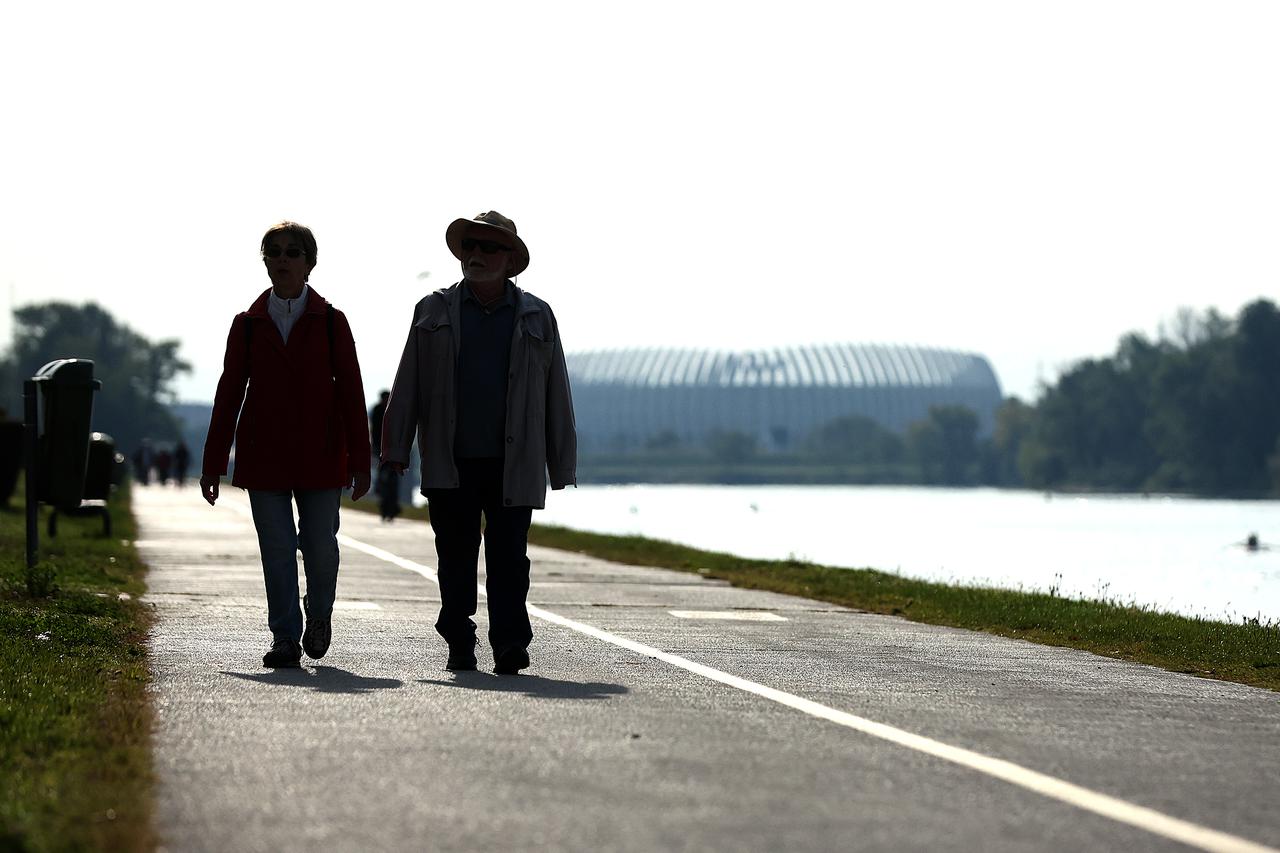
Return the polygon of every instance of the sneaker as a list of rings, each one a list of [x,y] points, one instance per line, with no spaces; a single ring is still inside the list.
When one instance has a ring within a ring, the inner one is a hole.
[[[473,671],[477,669],[477,659],[475,653],[476,642],[473,638],[469,644],[450,644],[448,657],[445,669],[452,671]]]
[[[527,650],[516,646],[512,646],[495,655],[495,665],[494,672],[498,674],[513,675],[530,666],[530,661]]]
[[[302,650],[297,642],[287,639],[276,639],[271,648],[263,657],[263,666],[270,668],[282,668],[299,667]]]
[[[321,659],[329,648],[331,641],[331,618],[314,618],[309,615],[308,604],[308,596],[304,594],[303,599],[304,612],[308,613],[305,630],[302,639],[302,647],[311,659]]]

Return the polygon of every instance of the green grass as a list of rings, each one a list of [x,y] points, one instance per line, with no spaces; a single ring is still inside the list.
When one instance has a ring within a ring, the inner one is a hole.
[[[619,536],[582,532],[554,526],[533,525],[529,542],[626,564],[662,567],[725,580],[735,586],[791,594],[872,612],[899,616],[913,621],[971,629],[1051,645],[1070,647],[1192,674],[1280,690],[1280,624],[1226,623],[1162,613],[1113,601],[1069,599],[1049,594],[953,585],[914,580],[874,570],[834,568],[795,560],[781,561],[747,559],[636,536]],[[426,519],[426,508],[405,508],[404,517]],[[376,503],[366,500],[348,507],[376,513]]]
[[[57,587],[50,595],[31,596],[25,572],[25,523],[21,483],[11,509],[0,512],[0,727],[0,850],[151,850],[156,845],[151,828],[152,773],[149,741],[152,717],[145,690],[148,677],[145,640],[150,610],[136,600],[144,589],[144,567],[132,545],[136,530],[128,508],[128,489],[112,497],[113,537],[101,538],[101,519],[59,517],[57,538],[46,536],[47,509],[41,512],[40,563],[34,586],[50,581]]]

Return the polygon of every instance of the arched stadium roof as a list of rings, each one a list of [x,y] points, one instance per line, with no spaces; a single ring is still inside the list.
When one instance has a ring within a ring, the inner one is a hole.
[[[716,430],[735,430],[757,435],[764,441],[780,447],[803,438],[815,427],[839,417],[861,414],[897,431],[926,416],[931,405],[964,405],[974,410],[986,432],[1002,397],[996,375],[981,355],[934,348],[900,345],[830,344],[747,351],[645,348],[580,352],[566,355],[572,384],[580,441],[585,449],[635,447],[660,432],[672,432],[686,440],[697,440]]]

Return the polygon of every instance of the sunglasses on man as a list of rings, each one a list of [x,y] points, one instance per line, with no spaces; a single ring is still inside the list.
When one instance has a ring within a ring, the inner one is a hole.
[[[296,259],[303,256],[303,251],[297,247],[291,246],[282,250],[279,246],[267,246],[263,251],[263,255],[268,258],[279,258],[282,254],[287,257],[292,259]]]
[[[475,249],[479,249],[483,254],[493,254],[499,251],[510,251],[510,247],[501,243],[493,241],[475,238],[463,238],[461,241],[461,246],[464,252],[469,252]]]

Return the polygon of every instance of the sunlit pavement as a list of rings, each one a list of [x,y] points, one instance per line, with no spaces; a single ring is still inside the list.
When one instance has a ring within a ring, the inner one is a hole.
[[[156,709],[157,828],[168,850],[1080,850],[1183,850],[1187,832],[1202,849],[1258,849],[1240,843],[1280,846],[1280,694],[1165,672],[1072,651],[916,624],[785,596],[735,589],[687,574],[617,565],[547,549],[533,549],[531,602],[558,620],[535,619],[531,669],[521,676],[495,676],[488,647],[478,649],[481,672],[453,674],[443,669],[447,650],[432,628],[439,600],[435,585],[412,568],[434,569],[434,545],[425,523],[382,524],[376,515],[344,511],[342,560],[331,650],[299,670],[265,671],[260,660],[269,643],[256,541],[244,493],[227,486],[216,509],[205,505],[196,488],[135,487],[141,552],[150,566],[148,597],[158,616],[151,643]],[[1120,801],[1120,818],[1111,817],[841,721],[867,721],[1006,762]],[[723,682],[734,676],[761,687],[766,695]],[[1183,822],[1161,835],[1164,815]]]

